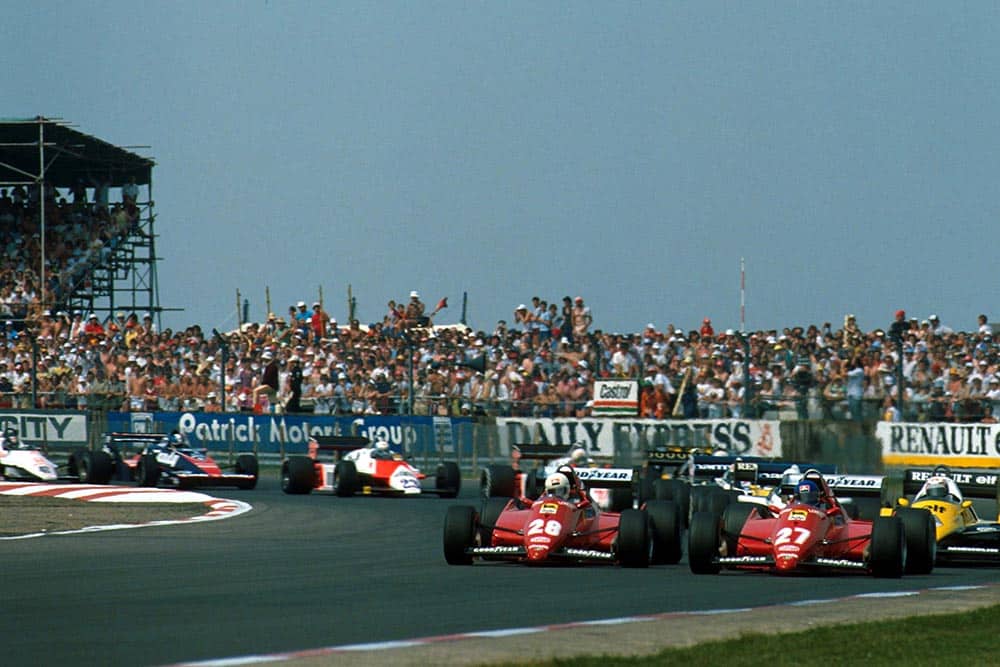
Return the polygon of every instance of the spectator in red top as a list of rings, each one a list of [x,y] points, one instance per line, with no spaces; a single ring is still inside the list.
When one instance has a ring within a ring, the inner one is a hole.
[[[329,316],[323,309],[322,304],[316,301],[313,305],[311,320],[311,327],[314,344],[319,344],[325,336],[326,330],[329,320]]]
[[[104,327],[100,324],[98,316],[95,314],[91,314],[88,319],[88,320],[83,329],[85,336],[102,337],[106,334]]]
[[[703,338],[706,337],[714,337],[714,330],[712,326],[710,318],[706,317],[703,321],[702,325],[700,329],[700,334]]]

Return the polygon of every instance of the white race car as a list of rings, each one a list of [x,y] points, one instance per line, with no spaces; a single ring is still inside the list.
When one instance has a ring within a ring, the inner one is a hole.
[[[12,481],[41,482],[74,481],[103,484],[107,483],[112,473],[112,462],[110,456],[102,451],[79,450],[71,454],[64,468],[64,474],[59,473],[60,466],[55,463],[40,449],[21,440],[14,428],[6,428],[0,440],[0,474],[5,480]]]

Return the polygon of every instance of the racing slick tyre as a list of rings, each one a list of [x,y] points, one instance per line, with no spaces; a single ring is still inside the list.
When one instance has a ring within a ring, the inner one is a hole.
[[[897,506],[899,498],[904,496],[904,487],[903,481],[901,478],[885,476],[881,482],[880,497],[882,507],[893,507]]]
[[[722,514],[722,544],[726,545],[726,556],[735,556],[739,537],[742,532],[744,527],[751,512],[756,509],[756,506],[749,503],[741,503],[737,502],[731,504],[726,507]]]
[[[655,499],[664,500],[671,500],[675,502],[679,509],[685,525],[687,524],[690,512],[690,499],[691,489],[690,485],[681,480],[675,479],[659,479],[654,482]]]
[[[616,550],[619,562],[622,567],[639,568],[649,567],[652,546],[649,533],[649,518],[645,510],[627,509],[622,512],[620,516]]]
[[[259,470],[259,463],[257,457],[252,454],[239,454],[236,460],[234,470],[238,474],[252,475],[252,479],[238,482],[238,488],[244,490],[254,489],[257,485]]]
[[[111,457],[106,451],[99,451],[81,450],[76,461],[76,472],[81,483],[94,484],[108,484],[113,474],[113,462]]]
[[[448,461],[440,464],[437,469],[436,478],[436,486],[440,497],[447,498],[453,498],[457,496],[460,490],[461,484],[461,473],[458,464],[454,462]]]
[[[307,456],[290,456],[281,466],[281,488],[284,493],[296,495],[310,493],[314,486],[315,476],[315,461]]]
[[[876,517],[873,523],[870,543],[869,568],[874,576],[884,578],[900,578],[904,571],[906,560],[906,542],[902,520],[896,516]]]
[[[492,546],[492,541],[493,529],[506,506],[510,502],[510,498],[506,497],[494,496],[485,501],[480,517],[479,528],[480,546]]]
[[[650,529],[652,544],[651,564],[675,564],[680,561],[682,553],[681,536],[682,522],[680,509],[674,501],[668,500],[651,500],[646,503],[645,509],[650,521]]]
[[[333,486],[335,494],[339,497],[350,497],[360,488],[360,484],[356,466],[353,461],[340,461],[336,466],[334,472],[334,479]]]
[[[481,481],[480,492],[484,501],[491,497],[504,497],[508,498],[518,496],[516,485],[516,474],[512,466],[506,465],[489,465],[481,471]]]
[[[139,459],[136,470],[136,478],[139,485],[146,487],[155,487],[159,481],[160,473],[159,465],[154,454],[142,454]]]
[[[453,506],[448,508],[445,519],[443,537],[443,547],[446,563],[453,565],[471,565],[473,561],[472,556],[466,553],[467,549],[474,546],[476,534],[476,516],[475,509],[470,506]]]
[[[524,496],[529,499],[534,500],[540,497],[544,491],[545,476],[542,470],[527,471],[524,475]]]
[[[722,567],[714,560],[720,555],[719,551],[720,543],[719,516],[710,512],[699,511],[692,515],[688,535],[688,558],[691,571],[695,574],[718,574]]]
[[[936,558],[937,547],[935,522],[929,510],[918,508],[899,508],[895,512],[903,524],[906,546],[906,559],[905,570],[906,574],[929,574],[933,569]]]

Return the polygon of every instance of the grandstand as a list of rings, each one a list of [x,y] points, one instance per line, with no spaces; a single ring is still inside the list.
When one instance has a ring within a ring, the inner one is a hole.
[[[9,193],[0,202],[0,241],[18,249],[16,259],[24,269],[34,273],[45,289],[39,296],[43,310],[96,313],[103,319],[113,317],[116,310],[148,312],[158,321],[162,311],[158,293],[152,189],[153,160],[80,132],[61,120],[39,116],[31,119],[0,119],[0,187]]]

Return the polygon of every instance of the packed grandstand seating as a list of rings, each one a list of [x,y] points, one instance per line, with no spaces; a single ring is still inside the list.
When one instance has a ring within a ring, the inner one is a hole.
[[[0,407],[144,410],[255,411],[302,411],[326,414],[413,414],[577,417],[589,415],[594,379],[631,378],[641,382],[640,417],[691,419],[762,416],[797,419],[884,419],[914,421],[994,421],[993,406],[1000,396],[997,348],[984,315],[975,331],[953,331],[934,318],[905,320],[899,344],[883,328],[863,332],[850,314],[840,323],[749,332],[715,331],[708,318],[695,329],[649,325],[638,333],[609,333],[591,319],[580,298],[563,297],[561,309],[535,297],[531,307],[517,306],[511,326],[503,321],[481,331],[463,326],[435,326],[414,292],[405,306],[392,301],[382,320],[365,325],[354,319],[344,325],[299,301],[285,317],[272,315],[216,337],[194,324],[182,330],[157,330],[152,314],[117,311],[106,317],[42,304],[59,304],[114,247],[138,231],[135,201],[92,203],[85,192],[47,193],[46,296],[43,300],[37,268],[41,260],[37,204],[27,192],[15,190],[0,192],[0,224],[7,249],[0,261],[0,319],[4,344],[0,351]],[[905,386],[902,404],[897,403],[899,377]],[[264,379],[278,386],[261,391]]]

